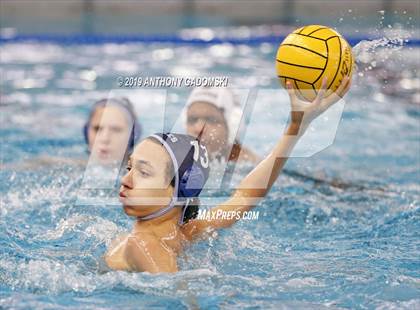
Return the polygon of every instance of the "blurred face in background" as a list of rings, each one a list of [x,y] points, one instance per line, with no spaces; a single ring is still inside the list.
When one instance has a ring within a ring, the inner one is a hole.
[[[228,139],[228,131],[226,121],[222,111],[214,105],[204,102],[195,102],[187,109],[187,133],[196,138],[203,130],[200,140],[202,143],[206,145],[208,151],[213,155],[217,154],[225,150]]]
[[[93,114],[90,121],[88,129],[88,135],[89,149],[93,160],[98,163],[103,164],[110,164],[122,161],[127,148],[132,125],[127,114],[118,107],[109,105],[105,107],[98,107]]]

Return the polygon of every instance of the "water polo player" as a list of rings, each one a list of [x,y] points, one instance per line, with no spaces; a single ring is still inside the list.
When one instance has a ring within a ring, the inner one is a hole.
[[[141,134],[141,128],[136,116],[132,103],[126,98],[111,98],[109,99],[102,99],[96,102],[92,108],[88,119],[83,129],[84,136],[86,141],[91,158],[96,164],[106,165],[120,162],[125,159],[132,150],[135,144],[138,140]]]
[[[136,146],[128,162],[128,173],[123,177],[120,192],[120,199],[127,214],[137,218],[131,233],[114,240],[105,256],[106,263],[111,268],[120,270],[156,272],[174,272],[178,271],[177,258],[185,244],[204,234],[216,229],[229,227],[237,221],[237,217],[231,218],[215,218],[202,220],[195,218],[197,211],[197,198],[205,183],[209,173],[209,160],[206,147],[193,137],[187,135],[171,134],[156,134],[147,138]],[[326,83],[325,79],[315,101],[308,103],[300,100],[290,84],[287,85],[291,103],[291,113],[290,122],[284,134],[269,155],[252,171],[245,177],[229,200],[209,210],[212,213],[249,211],[267,194],[280,172],[293,148],[311,121],[327,109],[340,98],[334,94],[324,98]],[[341,94],[345,88],[349,87],[348,78],[345,78],[336,93]]]
[[[251,150],[243,145],[235,135],[242,128],[239,126],[241,119],[242,111],[239,103],[233,92],[228,88],[218,88],[197,88],[193,90],[187,102],[183,117],[185,121],[186,130],[189,135],[196,137],[201,133],[202,135],[201,141],[207,146],[211,159],[220,158],[228,159],[230,161],[248,161],[256,164],[262,159]],[[349,184],[341,180],[327,180],[321,176],[311,176],[294,171],[284,169],[284,173],[292,177],[305,180],[311,180],[318,184],[327,184],[334,187],[342,188],[355,187],[355,185]],[[228,142],[234,141],[233,145]]]
[[[90,162],[93,166],[110,168],[111,163],[120,167],[120,163],[126,162],[126,159],[141,135],[141,127],[137,119],[132,103],[127,98],[112,98],[108,99],[102,99],[94,103],[91,109],[87,120],[83,128],[83,133],[90,157]],[[45,155],[12,168],[15,169],[39,169],[52,164],[59,165],[71,165],[86,166],[86,158],[69,158]]]
[[[200,141],[206,145],[210,155],[211,159],[220,158],[228,159],[230,161],[249,161],[255,163],[259,161],[258,156],[242,145],[236,135],[240,126],[242,111],[241,107],[234,94],[229,88],[203,88],[194,88],[187,102],[187,106],[184,111],[184,115],[186,130],[189,135],[196,137],[201,133]]]

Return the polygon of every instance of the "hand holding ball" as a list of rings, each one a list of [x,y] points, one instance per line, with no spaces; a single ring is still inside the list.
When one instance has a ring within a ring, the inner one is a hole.
[[[349,82],[353,72],[353,67],[354,61],[350,46],[344,38],[339,33],[328,27],[317,25],[310,25],[298,29],[288,35],[278,48],[276,59],[276,71],[282,85],[286,88],[286,83],[291,82],[296,91],[297,95],[302,99],[308,101],[314,101],[322,85],[323,79],[327,77],[326,97],[337,91],[345,76],[349,77]],[[348,87],[342,87],[340,91],[337,95],[341,97],[347,92]]]

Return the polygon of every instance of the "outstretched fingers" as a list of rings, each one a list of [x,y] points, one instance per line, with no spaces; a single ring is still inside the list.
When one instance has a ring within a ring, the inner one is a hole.
[[[338,88],[337,89],[335,93],[337,93],[335,94],[341,98],[345,93],[344,90],[347,90],[349,86],[350,82],[350,80],[348,76],[345,76],[342,81]]]
[[[317,95],[313,103],[317,105],[323,100],[326,92],[327,84],[327,77],[324,77],[322,81],[321,89],[319,90]]]
[[[351,83],[349,77],[345,76],[337,89],[331,95],[327,97],[321,102],[320,107],[322,111],[326,110],[331,106],[342,98],[342,94],[344,95],[347,91],[349,88]]]
[[[293,87],[291,82],[289,81],[287,81],[286,84],[286,89],[288,93],[290,98],[292,99],[296,98],[296,96],[295,89]]]
[[[343,83],[345,84],[344,86],[341,94],[344,94],[340,97],[343,97],[347,92],[350,88],[352,83],[352,79],[351,78],[347,78],[347,83]]]

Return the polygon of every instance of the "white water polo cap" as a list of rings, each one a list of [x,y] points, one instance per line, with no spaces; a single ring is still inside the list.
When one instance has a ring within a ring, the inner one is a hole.
[[[205,102],[213,105],[221,110],[224,116],[227,125],[228,133],[228,142],[230,143],[239,142],[239,137],[241,137],[242,130],[240,126],[242,115],[242,108],[234,93],[229,88],[211,88],[201,87],[199,88],[195,88],[191,93],[187,101],[186,109],[184,109],[184,124],[186,124],[187,116],[187,110],[193,103],[200,102]]]

